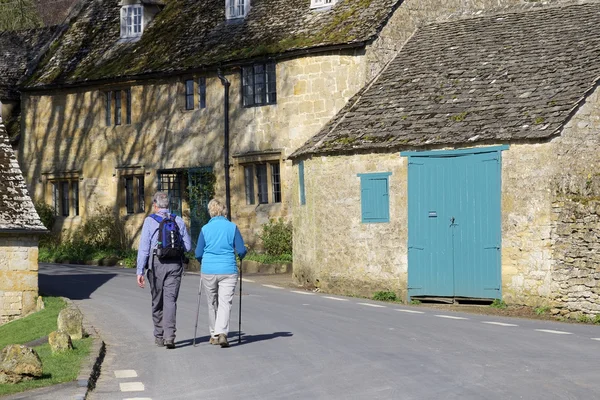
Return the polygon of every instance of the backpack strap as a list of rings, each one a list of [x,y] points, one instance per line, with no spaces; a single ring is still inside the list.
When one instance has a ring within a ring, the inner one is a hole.
[[[150,217],[155,220],[155,221],[159,223],[162,222],[163,218],[156,214],[152,214],[148,217]]]

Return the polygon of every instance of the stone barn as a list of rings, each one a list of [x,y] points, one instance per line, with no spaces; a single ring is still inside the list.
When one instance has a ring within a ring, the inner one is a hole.
[[[598,89],[600,49],[600,3],[529,6],[420,26],[385,69],[353,97],[321,131],[291,155],[297,175],[293,208],[294,236],[294,273],[297,279],[340,293],[370,295],[379,290],[393,290],[404,299],[434,299],[445,301],[504,299],[507,303],[552,307],[553,312],[572,317],[591,317],[600,313],[600,93]]]

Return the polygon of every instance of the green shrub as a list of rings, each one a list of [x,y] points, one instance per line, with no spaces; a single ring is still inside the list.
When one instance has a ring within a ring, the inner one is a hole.
[[[417,299],[414,299],[410,301],[410,304],[413,305],[417,305],[421,304],[421,301]]]
[[[293,261],[291,254],[285,254],[278,256],[274,256],[252,252],[250,252],[245,256],[244,260],[253,261],[258,262],[264,264],[285,263],[289,263]]]
[[[284,222],[281,218],[277,221],[271,220],[268,223],[263,225],[263,230],[260,236],[262,240],[265,252],[267,255],[274,256],[292,255],[292,226],[291,222]]]
[[[490,307],[500,309],[505,309],[507,308],[507,304],[502,300],[500,299],[494,299],[494,300],[490,305]]]
[[[539,307],[535,308],[535,311],[536,315],[542,315],[548,313],[550,311],[550,307],[545,306],[543,307]]]
[[[95,214],[87,218],[84,224],[74,233],[72,242],[81,241],[90,246],[101,249],[115,249],[124,250],[128,248],[128,241],[123,222],[115,216],[112,210],[108,207],[100,207]]]
[[[594,316],[593,323],[596,324],[600,324],[600,314],[598,314]]]
[[[588,315],[581,313],[583,314],[579,314],[577,318],[577,321],[581,323],[591,323],[592,321],[592,317],[591,319]]]
[[[34,205],[42,223],[48,230],[52,230],[56,219],[55,214],[55,209],[51,206],[43,202],[36,202]]]
[[[373,300],[384,301],[397,301],[397,297],[395,292],[389,291],[378,291],[372,296]]]

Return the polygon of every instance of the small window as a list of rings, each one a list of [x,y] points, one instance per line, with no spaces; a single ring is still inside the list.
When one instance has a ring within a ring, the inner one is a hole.
[[[336,2],[336,0],[311,0],[311,4],[310,8],[318,8],[330,6],[334,5]]]
[[[244,18],[247,14],[249,10],[250,6],[250,0],[226,0],[226,15],[227,19]]]
[[[378,223],[389,222],[389,187],[388,180],[391,173],[373,173],[369,174],[359,174],[361,181],[361,215],[363,223]]]
[[[194,108],[194,81],[192,80],[186,80],[185,83],[185,92],[186,110],[193,110]]]
[[[260,163],[244,165],[244,183],[246,199],[246,203],[249,205],[255,204],[258,200],[258,204],[276,203],[280,203],[282,200],[281,188],[280,165],[278,161],[276,162]]]
[[[124,176],[125,202],[125,206],[127,214],[142,213],[145,211],[144,193],[144,178],[141,174],[140,176]]]
[[[247,204],[255,204],[254,191],[254,170],[253,165],[249,165],[244,167],[244,176],[245,188],[246,200]]]
[[[105,120],[106,126],[110,126],[114,123],[115,127],[122,124],[122,100],[123,90],[105,91]],[[125,112],[126,116],[126,124],[131,124],[131,106],[132,104],[131,91],[129,88],[124,90],[126,98],[126,108]]]
[[[115,125],[121,125],[122,121],[122,105],[121,92],[120,90],[116,90],[115,92],[114,90],[115,106]]]
[[[201,76],[198,80],[199,108],[201,109],[206,108],[206,78]]]
[[[168,171],[160,171],[158,174],[158,190],[167,192],[169,199],[169,209],[171,213],[181,216],[182,214],[182,177],[181,173]]]
[[[112,92],[106,92],[105,95],[105,118],[106,126],[111,126],[111,116],[112,108],[111,106]]]
[[[242,67],[243,104],[246,107],[263,105],[276,103],[276,63],[267,63],[265,64],[255,64],[251,66]]]
[[[305,206],[306,202],[305,193],[304,172],[304,161],[300,161],[298,165],[299,177],[299,184],[300,204]]]
[[[137,37],[141,36],[143,29],[143,5],[128,5],[121,8],[121,38],[128,38]]]
[[[50,182],[50,188],[52,192],[52,205],[55,211],[55,215],[67,217],[71,215],[75,216],[79,216],[79,183],[77,178],[69,178],[62,180],[57,180]]]
[[[126,124],[131,124],[131,89],[129,88],[127,89],[126,90]]]

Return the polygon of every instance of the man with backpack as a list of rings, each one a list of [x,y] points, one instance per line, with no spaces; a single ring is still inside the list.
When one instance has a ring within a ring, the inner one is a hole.
[[[146,269],[152,297],[152,315],[154,327],[155,344],[161,347],[165,346],[169,349],[175,348],[176,316],[177,302],[183,271],[183,262],[185,255],[191,248],[191,240],[183,220],[178,216],[169,213],[169,200],[166,192],[157,192],[153,198],[153,213],[145,219],[142,229],[137,258],[137,283],[141,288],[145,288],[144,270]]]

